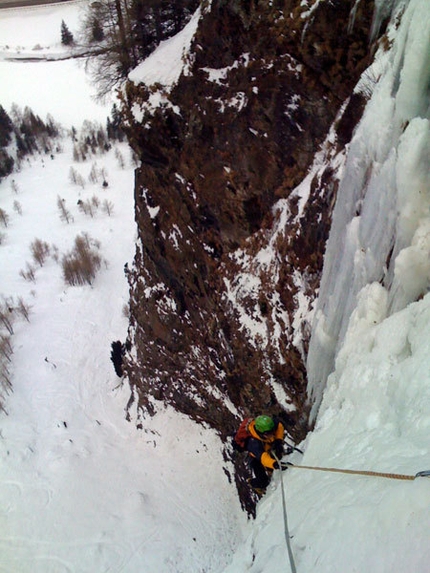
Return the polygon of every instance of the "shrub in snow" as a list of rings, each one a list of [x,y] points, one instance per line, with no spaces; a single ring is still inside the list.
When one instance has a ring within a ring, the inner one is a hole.
[[[77,204],[80,211],[84,213],[85,215],[89,215],[93,219],[96,209],[91,201],[89,199],[85,201],[79,200]]]
[[[20,215],[22,215],[22,206],[20,202],[16,200],[15,200],[13,204],[13,207],[14,211]]]
[[[86,156],[85,151],[82,147],[76,144],[75,144],[73,148],[73,160],[77,162],[82,162],[86,160]]]
[[[4,299],[0,304],[0,325],[3,329],[4,327],[11,336],[14,332],[13,330],[14,312],[13,303],[9,300]]]
[[[52,259],[57,263],[59,262],[59,250],[57,246],[55,245],[51,245],[51,249],[50,247]]]
[[[4,361],[11,362],[11,357],[13,353],[13,348],[11,342],[11,337],[7,335],[1,333],[0,338],[0,360]]]
[[[13,326],[15,315],[18,314],[29,321],[29,316],[30,308],[20,296],[16,304],[12,299],[4,299],[0,304],[0,410],[5,411],[4,406],[5,396],[11,391],[12,387],[10,376],[9,368],[12,361],[13,348],[12,344]]]
[[[111,216],[113,212],[114,206],[112,202],[106,199],[105,199],[102,204],[102,208],[103,212],[107,214],[109,217]]]
[[[88,178],[90,182],[91,183],[95,184],[96,183],[99,181],[99,171],[97,167],[96,163],[93,163],[90,173]]]
[[[140,165],[140,161],[139,157],[135,151],[131,149],[130,154],[130,163],[132,167],[137,167]]]
[[[125,169],[125,161],[123,156],[121,152],[118,148],[115,148],[115,156],[118,162],[120,169]]]
[[[6,396],[12,388],[10,378],[9,365],[11,362],[11,355],[13,354],[13,350],[11,340],[11,336],[13,333],[13,310],[10,306],[9,301],[4,300],[0,305],[0,409],[5,411],[3,404]]]
[[[82,175],[78,174],[77,180],[76,184],[80,186],[83,190],[85,187],[85,181]]]
[[[20,316],[22,316],[28,323],[29,321],[30,306],[24,301],[22,297],[18,297],[18,300],[16,306],[16,310]]]
[[[62,262],[63,275],[66,282],[72,286],[88,284],[91,285],[97,273],[101,266],[101,258],[98,252],[99,244],[91,239],[86,233],[75,237],[75,244],[72,251],[63,257]]]
[[[50,252],[50,247],[47,243],[39,239],[36,239],[31,243],[30,248],[34,261],[37,262],[40,266],[44,266],[43,265]]]
[[[26,263],[26,268],[25,270],[21,269],[20,273],[19,273],[22,278],[27,281],[35,282],[35,270],[33,266],[28,263]]]
[[[60,219],[68,224],[74,220],[73,217],[70,212],[66,207],[65,200],[63,199],[59,196],[57,196],[57,206],[60,212]]]
[[[10,374],[7,361],[0,355],[0,410],[6,412],[4,405],[5,398],[7,394],[11,391],[12,385],[10,379]]]
[[[74,167],[72,165],[69,170],[69,179],[71,183],[76,184],[77,184],[78,173]]]
[[[6,211],[1,208],[0,209],[0,221],[6,228],[8,225],[9,220],[9,216],[6,212]]]

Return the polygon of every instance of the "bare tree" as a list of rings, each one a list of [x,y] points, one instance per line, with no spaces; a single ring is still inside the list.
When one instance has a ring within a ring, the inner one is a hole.
[[[107,180],[108,176],[108,172],[106,168],[107,167],[102,167],[100,172],[101,176],[104,180]]]
[[[11,336],[8,336],[3,334],[1,335],[0,336],[0,360],[3,359],[9,361],[7,362],[11,362],[11,357],[13,353],[13,348],[11,342]]]
[[[99,170],[96,163],[93,163],[90,173],[88,178],[90,182],[91,183],[95,184],[96,183],[99,181]]]
[[[16,213],[19,213],[17,214],[22,215],[22,206],[20,202],[16,200],[15,200],[13,204],[13,207]]]
[[[82,175],[72,166],[69,171],[69,180],[74,184],[80,186],[83,190],[85,187],[85,181]]]
[[[112,215],[114,207],[113,203],[107,199],[105,199],[102,204],[102,208],[103,212],[107,214],[110,217]]]
[[[28,322],[29,322],[29,320],[30,306],[24,301],[22,297],[18,297],[18,300],[16,308],[18,313]]]
[[[51,255],[54,261],[57,263],[59,262],[59,251],[58,247],[54,244],[52,245],[51,246]]]
[[[4,326],[11,336],[14,332],[13,328],[14,312],[13,304],[11,304],[11,301],[4,299],[0,304],[0,324]]]
[[[59,196],[57,196],[57,206],[60,212],[60,218],[64,223],[64,221],[68,224],[74,220],[72,215],[68,209],[66,207],[65,200],[63,199]]]
[[[69,179],[73,184],[77,184],[78,171],[77,173],[77,171],[72,165],[69,170]]]
[[[102,260],[98,253],[99,245],[96,241],[92,240],[86,233],[75,237],[75,244],[73,250],[64,256],[62,262],[63,275],[66,282],[72,286],[77,285],[89,284],[91,285],[97,273],[101,266]]]
[[[34,267],[27,262],[26,264],[26,268],[25,270],[21,269],[19,275],[27,281],[35,282],[35,271]]]
[[[9,222],[9,216],[6,212],[6,211],[1,208],[0,209],[0,222],[5,226],[3,227],[7,227]]]
[[[50,250],[48,243],[37,238],[31,243],[30,248],[34,261],[42,267],[45,262],[47,257],[49,256]]]
[[[140,160],[138,155],[135,151],[131,149],[130,152],[130,163],[132,167],[138,167],[140,164]]]
[[[91,198],[91,203],[96,210],[98,209],[100,205],[100,201],[96,195],[93,195]]]
[[[87,45],[90,55],[86,63],[87,69],[98,89],[98,96],[102,99],[107,95],[127,76],[128,72],[151,53],[160,42],[177,33],[183,28],[200,3],[200,0],[177,0],[173,2],[166,0],[99,0],[90,4],[83,20],[82,31],[82,42]]]
[[[121,152],[118,148],[115,148],[115,156],[118,162],[120,169],[125,169],[125,161],[123,156]]]
[[[93,57],[87,58],[86,67],[98,89],[98,97],[103,100],[137,63],[137,59],[132,46],[132,35],[130,17],[131,0],[104,0],[92,6],[85,14],[82,30],[85,42],[90,46]],[[94,38],[95,21],[99,30],[98,37]]]
[[[78,203],[78,209],[86,215],[88,215],[92,218],[93,218],[95,213],[95,209],[94,206],[90,200],[86,200],[86,201],[79,200]]]

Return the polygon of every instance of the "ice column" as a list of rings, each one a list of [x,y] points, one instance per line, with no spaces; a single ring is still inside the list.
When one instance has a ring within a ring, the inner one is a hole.
[[[428,0],[411,0],[398,3],[393,20],[404,10],[399,28],[393,24],[389,27],[388,38],[392,45],[389,51],[379,50],[371,67],[364,75],[356,89],[360,90],[370,78],[376,84],[349,148],[343,177],[340,183],[325,259],[322,279],[308,355],[308,391],[313,404],[312,417],[316,416],[328,375],[333,371],[337,352],[342,344],[351,314],[357,303],[357,295],[364,286],[375,281],[381,282],[388,292],[386,313],[392,313],[417,299],[428,290],[430,283],[430,140],[429,132],[430,94],[430,12]]]

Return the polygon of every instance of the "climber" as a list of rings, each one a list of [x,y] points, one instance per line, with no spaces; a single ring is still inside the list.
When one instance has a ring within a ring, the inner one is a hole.
[[[241,424],[233,440],[233,447],[238,451],[246,451],[249,456],[249,464],[252,471],[253,471],[254,477],[248,480],[251,486],[258,494],[262,495],[269,483],[274,469],[279,469],[279,465],[272,453],[280,460],[284,454],[284,425],[275,418],[265,415],[261,415],[253,419],[245,419]],[[289,466],[281,462],[281,470],[285,469]],[[286,453],[291,453],[292,449],[290,447]]]

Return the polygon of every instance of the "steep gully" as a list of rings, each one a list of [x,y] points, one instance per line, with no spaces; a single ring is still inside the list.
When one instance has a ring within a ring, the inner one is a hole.
[[[225,441],[243,416],[262,412],[280,415],[292,440],[301,440],[310,428],[305,366],[313,304],[317,293],[338,182],[336,161],[349,141],[366,99],[352,90],[373,55],[369,40],[372,24],[373,0],[320,2],[215,0],[202,6],[202,14],[187,63],[188,70],[169,94],[162,93],[167,103],[136,119],[134,110],[163,88],[127,83],[123,106],[129,141],[142,161],[135,178],[135,199],[138,240],[134,264],[127,272],[130,286],[130,325],[123,366],[133,392],[130,401],[141,415],[154,413],[157,401],[168,404],[196,420],[215,428]],[[252,514],[255,502],[244,483],[241,461],[236,461],[235,479],[244,507]],[[325,140],[325,162],[309,176],[316,154]],[[334,121],[336,131],[326,140]],[[226,440],[225,456],[232,456]],[[296,191],[306,186],[305,195]]]

